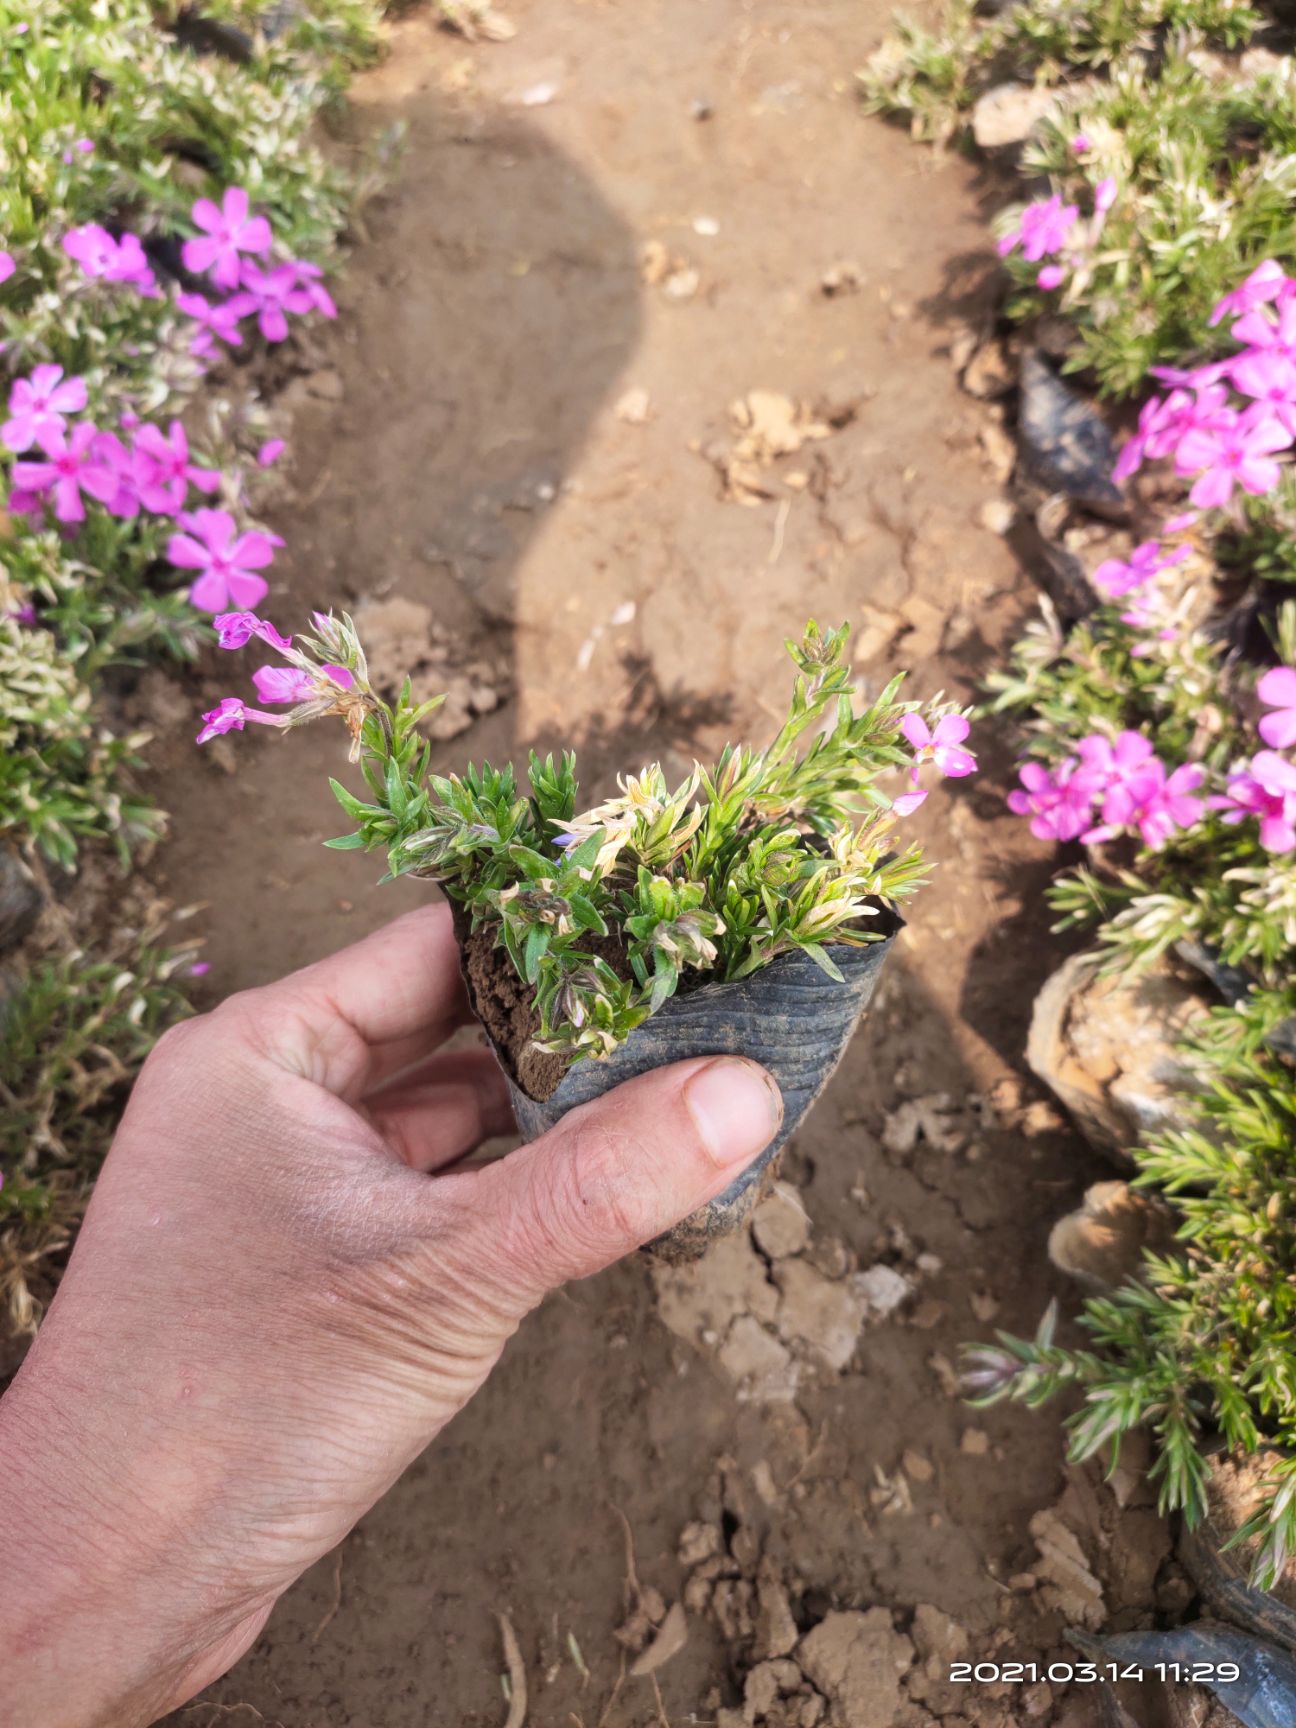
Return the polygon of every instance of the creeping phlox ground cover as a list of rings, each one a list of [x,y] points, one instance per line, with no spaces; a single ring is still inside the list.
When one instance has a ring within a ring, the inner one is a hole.
[[[371,688],[364,651],[349,619],[315,614],[313,634],[294,640],[251,611],[239,609],[215,620],[223,648],[269,647],[282,661],[251,673],[260,707],[231,695],[204,716],[198,742],[253,725],[287,729],[330,715],[344,719],[366,784],[361,796],[333,781],[334,794],[357,828],[331,846],[386,851],[390,876],[412,873],[437,881],[477,926],[488,927],[534,995],[541,1047],[572,1059],[605,1055],[674,994],[688,968],[724,979],[742,978],[795,949],[840,981],[831,946],[880,940],[869,920],[919,886],[924,864],[918,847],[900,844],[896,825],[926,800],[923,770],[959,779],[975,771],[967,717],[936,700],[925,713],[898,699],[899,677],[857,711],[844,627],[823,632],[812,621],[801,642],[786,644],[797,671],[788,720],[766,750],[728,745],[716,764],[671,787],[657,763],[621,781],[621,795],[579,813],[575,755],[531,759],[525,792],[510,768],[468,767],[462,775],[433,775],[417,725],[441,700],[411,708],[408,682],[393,707]],[[620,969],[596,946],[611,934]],[[889,795],[879,782],[899,772],[902,788]]]
[[[1230,333],[1232,351],[1219,360],[1164,370],[1119,458],[1117,479],[1148,463],[1168,464],[1188,498],[1130,557],[1105,560],[1093,578],[1110,602],[1064,636],[1049,619],[1031,629],[992,683],[997,710],[1025,716],[1030,752],[1009,802],[1040,838],[1086,843],[1090,857],[1058,877],[1051,894],[1065,925],[1093,925],[1110,967],[1126,971],[1175,953],[1203,960],[1225,995],[1193,1033],[1184,1053],[1201,1089],[1185,1112],[1191,1126],[1154,1135],[1135,1155],[1139,1184],[1172,1200],[1180,1219],[1174,1250],[1146,1257],[1140,1280],[1085,1304],[1082,1320],[1097,1348],[1068,1350],[1057,1343],[1051,1315],[1033,1342],[1010,1338],[973,1354],[970,1383],[980,1396],[1040,1402],[1069,1385],[1083,1390],[1072,1424],[1073,1454],[1085,1458],[1142,1424],[1156,1435],[1162,1504],[1197,1517],[1204,1511],[1208,1452],[1217,1438],[1246,1451],[1274,1447],[1267,1497],[1249,1533],[1260,1538],[1255,1576],[1272,1585],[1296,1544],[1296,1460],[1282,1455],[1296,1442],[1292,1189],[1296,1159],[1296,689],[1296,605],[1277,582],[1221,573],[1210,550],[1249,533],[1254,504],[1267,504],[1281,526],[1296,416],[1296,282],[1273,260],[1264,260],[1216,304],[1210,320]]]
[[[138,785],[149,738],[120,724],[104,678],[152,659],[191,659],[219,610],[259,602],[280,541],[255,520],[258,475],[283,451],[252,391],[225,390],[240,364],[288,337],[297,322],[336,315],[323,273],[357,183],[330,164],[311,131],[352,67],[373,53],[379,6],[366,0],[317,0],[292,8],[278,36],[257,24],[262,8],[217,3],[206,16],[231,27],[235,59],[186,46],[183,8],[134,0],[50,0],[40,7],[0,5],[0,721],[0,835],[39,871],[125,869],[165,823]],[[34,1320],[31,1271],[75,1222],[115,1099],[163,1023],[185,1009],[180,982],[193,957],[166,950],[147,916],[127,942],[109,929],[75,929],[75,900],[54,939],[0,1006],[0,1286],[20,1327]],[[220,394],[204,387],[214,369],[223,373]]]

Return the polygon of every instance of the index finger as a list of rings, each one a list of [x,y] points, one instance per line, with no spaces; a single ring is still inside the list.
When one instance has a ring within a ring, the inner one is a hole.
[[[461,973],[449,904],[442,902],[407,913],[360,941],[275,983],[250,993],[246,1000],[269,1055],[343,1096],[359,1095],[431,1052],[459,1026],[473,1019]]]

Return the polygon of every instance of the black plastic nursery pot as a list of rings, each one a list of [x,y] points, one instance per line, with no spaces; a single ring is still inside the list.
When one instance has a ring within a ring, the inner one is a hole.
[[[673,997],[605,1058],[583,1058],[568,1067],[556,1086],[540,1098],[531,1094],[547,1088],[518,1070],[494,1034],[498,1021],[480,1000],[481,971],[465,963],[469,993],[507,1075],[520,1133],[527,1142],[540,1136],[574,1108],[645,1072],[698,1056],[737,1054],[761,1063],[777,1080],[785,1108],[781,1132],[726,1190],[646,1248],[673,1264],[698,1259],[712,1240],[738,1228],[773,1182],[782,1150],[830,1079],[868,1006],[903,919],[885,907],[869,922],[884,938],[860,947],[834,943],[829,951],[844,980],[835,982],[802,952],[788,953],[740,981],[703,984]]]

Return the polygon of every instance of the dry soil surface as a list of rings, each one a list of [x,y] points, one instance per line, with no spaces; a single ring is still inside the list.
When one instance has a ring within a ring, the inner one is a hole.
[[[886,0],[518,0],[514,41],[469,46],[415,12],[393,28],[389,60],[355,87],[357,139],[401,121],[409,130],[395,185],[371,206],[341,288],[342,316],[291,388],[293,459],[271,520],[288,542],[270,612],[287,629],[311,607],[364,608],[379,661],[453,690],[441,764],[578,742],[591,795],[653,755],[675,765],[775,727],[787,680],[780,642],[809,618],[854,620],[864,685],[910,667],[918,693],[967,696],[1034,599],[1006,544],[978,520],[1000,483],[987,407],[960,393],[946,352],[951,318],[985,305],[991,264],[971,168],[932,157],[858,110],[851,74],[886,26]],[[1122,1537],[1086,1476],[1065,1476],[1055,1418],[961,1404],[950,1370],[961,1344],[1000,1326],[1032,1329],[1053,1291],[1044,1238],[1095,1170],[1018,1068],[1032,991],[1055,960],[1040,899],[1047,862],[1001,806],[1004,763],[986,736],[984,781],[934,795],[916,822],[941,868],[904,933],[876,1007],[785,1166],[785,1187],[756,1226],[686,1273],[631,1263],[551,1300],[523,1329],[487,1388],[343,1545],[287,1595],[252,1654],[177,1721],[281,1724],[283,1728],[474,1728],[504,1721],[499,1612],[517,1628],[535,1728],[697,1723],[983,1725],[1097,1722],[1093,1695],[1046,1684],[950,1685],[950,1658],[1039,1661],[1060,1655],[1063,1625],[1169,1602],[1180,1587],[1132,1476]],[[164,887],[181,904],[204,900],[210,998],[271,977],[356,937],[419,897],[419,884],[375,890],[373,862],[319,850],[342,825],[325,784],[339,741],[320,727],[285,741],[250,736],[178,765],[161,790],[175,816]],[[219,689],[205,672],[188,692],[195,710]],[[645,1644],[665,1658],[647,1674],[629,1671]]]

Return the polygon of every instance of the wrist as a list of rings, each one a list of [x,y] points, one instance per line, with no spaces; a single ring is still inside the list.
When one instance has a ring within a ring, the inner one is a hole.
[[[264,1621],[269,1607],[231,1601],[224,1583],[190,1562],[202,1512],[198,1480],[191,1470],[176,1471],[175,1454],[159,1440],[151,1455],[123,1458],[113,1452],[111,1418],[93,1433],[75,1418],[80,1402],[70,1387],[55,1388],[39,1368],[39,1349],[0,1404],[0,1686],[0,1721],[54,1728],[140,1728],[190,1697],[234,1660]]]

